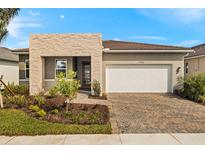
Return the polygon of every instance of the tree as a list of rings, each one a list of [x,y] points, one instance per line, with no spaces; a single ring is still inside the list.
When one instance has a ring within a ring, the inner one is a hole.
[[[21,9],[15,8],[0,8],[0,43],[5,39],[8,33],[7,27],[12,18],[16,16],[20,10]]]
[[[68,78],[65,78],[65,74],[64,73],[60,73],[57,77],[57,88],[59,92],[67,98],[66,101],[66,112],[68,112],[68,107],[69,103],[77,97],[77,93],[80,86],[80,81],[76,79],[76,72],[75,72],[72,70],[68,70],[67,77]]]

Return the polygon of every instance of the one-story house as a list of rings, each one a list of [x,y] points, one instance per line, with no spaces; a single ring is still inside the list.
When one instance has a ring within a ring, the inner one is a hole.
[[[185,77],[188,76],[190,76],[192,74],[205,72],[205,44],[201,44],[193,47],[191,48],[195,51],[190,53],[185,57],[184,63],[185,69]]]
[[[18,62],[19,70],[19,83],[22,84],[29,84],[29,48],[21,48],[19,49],[13,49],[12,52],[16,55],[18,55],[19,59],[19,64]]]
[[[18,49],[13,52],[19,55],[20,60],[19,64],[20,68],[20,82],[29,82],[30,88],[30,94],[38,93],[41,89],[48,90],[56,84],[55,77],[60,72],[66,73],[68,69],[72,69],[77,72],[77,77],[81,82],[81,89],[91,90],[91,82],[96,78],[101,84],[102,88],[102,92],[111,93],[128,93],[132,92],[151,93],[160,93],[173,92],[175,86],[177,82],[177,77],[184,76],[184,56],[193,51],[192,49],[183,47],[163,45],[149,44],[133,42],[117,41],[110,40],[102,41],[102,36],[98,33],[94,34],[33,34],[30,36],[29,49]]]
[[[13,82],[15,84],[19,84],[19,72],[18,63],[19,59],[18,61],[18,56],[12,53],[10,49],[4,47],[0,47],[0,76],[3,75],[3,80],[5,83],[6,85],[9,81],[11,83]]]

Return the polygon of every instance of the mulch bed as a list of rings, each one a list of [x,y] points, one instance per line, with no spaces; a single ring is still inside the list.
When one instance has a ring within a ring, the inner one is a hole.
[[[36,118],[40,120],[45,120],[51,122],[67,124],[81,124],[85,125],[90,124],[108,124],[109,122],[109,111],[107,106],[106,105],[92,104],[86,104],[70,103],[69,106],[69,110],[67,113],[65,110],[65,102],[66,98],[62,96],[58,96],[52,98],[45,96],[46,103],[39,107],[48,113],[43,117],[39,117],[37,113],[32,111],[28,109],[29,105],[34,105],[36,104],[32,101],[32,97],[29,98],[29,101],[25,107],[20,107],[15,104],[11,104],[6,108],[14,108],[22,110],[28,114],[30,116]],[[58,113],[52,113],[52,109],[53,111],[54,109],[58,109]]]
[[[109,112],[107,106],[102,105],[80,104],[70,104],[69,107],[69,111],[66,113],[65,111],[58,114],[50,114],[46,115],[43,119],[44,119],[51,122],[58,122],[66,124],[107,124],[109,121]]]

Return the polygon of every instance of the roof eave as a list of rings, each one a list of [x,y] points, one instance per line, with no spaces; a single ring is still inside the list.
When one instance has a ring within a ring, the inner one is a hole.
[[[166,49],[160,50],[113,50],[103,49],[103,53],[191,53],[195,51],[191,49],[177,50],[170,50]]]
[[[12,53],[17,54],[29,54],[29,52],[24,52],[12,51]]]
[[[191,59],[198,58],[205,57],[205,54],[201,54],[203,55],[200,55],[188,56],[183,59]]]
[[[13,62],[18,63],[19,61],[19,59],[14,59],[16,60],[12,59],[0,58],[0,60],[5,61]]]

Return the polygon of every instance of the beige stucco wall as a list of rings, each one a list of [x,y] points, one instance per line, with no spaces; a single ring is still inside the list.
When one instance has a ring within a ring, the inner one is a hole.
[[[201,57],[200,59],[199,57],[199,71],[201,72],[205,72],[205,57]]]
[[[128,53],[120,54],[114,53],[116,54],[107,53],[105,54],[104,52],[103,57],[103,91],[105,91],[105,76],[106,65],[117,64],[136,64],[140,65],[149,64],[154,64],[159,65],[157,64],[164,65],[170,65],[172,69],[171,70],[171,80],[172,92],[175,86],[177,82],[177,77],[182,76],[184,76],[184,61],[183,57],[185,56],[185,53],[145,53],[147,54],[141,53]],[[181,68],[180,72],[177,73],[177,68],[179,67]]]
[[[205,56],[201,57],[199,57],[187,59],[184,60],[184,66],[187,62],[188,64],[188,73],[185,72],[185,77],[192,75],[190,74],[199,73],[204,73],[205,71]]]
[[[56,63],[55,61],[60,59],[67,60],[67,69],[73,69],[72,62],[72,57],[46,57],[45,60],[45,78],[43,79],[55,79],[55,67]]]
[[[3,80],[7,85],[9,81],[10,83],[14,82],[13,83],[18,85],[19,83],[19,71],[18,62],[7,61],[3,60],[0,59],[0,76],[3,75]]]
[[[91,56],[91,80],[96,79],[100,81],[101,84],[102,82],[102,43],[101,34],[34,34],[30,36],[30,51],[29,49],[30,55],[30,94],[34,94],[39,92],[43,88],[45,84],[44,79],[45,74],[43,72],[45,66],[44,58],[47,57],[55,57],[59,56],[63,57],[70,56]]]

